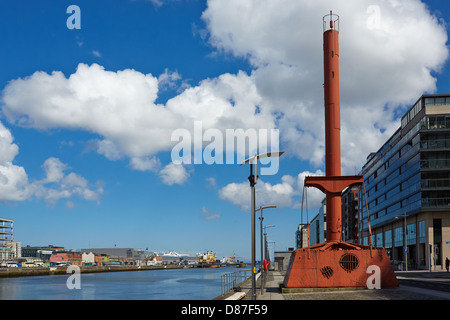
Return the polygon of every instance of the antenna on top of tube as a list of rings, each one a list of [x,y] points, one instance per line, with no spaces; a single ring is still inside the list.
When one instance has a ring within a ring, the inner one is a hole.
[[[335,14],[334,15],[330,9],[330,14],[324,16],[323,19],[323,30],[324,32],[328,30],[334,30],[339,31],[339,16]]]

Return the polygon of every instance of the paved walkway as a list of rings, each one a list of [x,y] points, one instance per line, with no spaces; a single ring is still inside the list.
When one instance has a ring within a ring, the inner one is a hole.
[[[262,296],[260,289],[260,278],[257,282],[257,300],[450,300],[450,292],[434,290],[401,284],[399,287],[389,288],[383,288],[379,290],[359,289],[351,289],[340,291],[329,291],[325,290],[317,292],[293,293],[281,293],[280,284],[282,284],[284,279],[284,272],[276,271],[269,271],[264,290]],[[396,273],[399,280],[406,278],[412,278],[416,279],[421,278],[428,281],[435,279],[439,279],[439,281],[450,281],[450,274],[443,272],[398,272]],[[251,281],[248,280],[240,285],[241,292],[247,293],[242,300],[251,300]]]

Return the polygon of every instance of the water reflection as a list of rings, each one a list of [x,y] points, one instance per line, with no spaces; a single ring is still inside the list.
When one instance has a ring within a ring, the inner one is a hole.
[[[205,268],[158,270],[81,274],[81,289],[75,289],[71,290],[67,288],[66,282],[70,274],[64,275],[40,276],[13,278],[0,278],[0,300],[38,300],[42,299],[49,300],[210,300],[221,294],[220,276],[225,273],[230,273],[237,270],[232,267],[223,267],[221,268]]]

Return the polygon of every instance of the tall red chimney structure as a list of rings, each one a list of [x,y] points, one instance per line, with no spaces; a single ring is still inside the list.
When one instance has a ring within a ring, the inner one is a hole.
[[[341,176],[340,114],[339,73],[339,16],[334,14],[330,10],[330,14],[323,17],[324,82],[325,132],[325,177],[306,177],[304,183],[305,187],[316,187],[326,194],[326,215],[327,237],[324,243],[296,250],[292,254],[287,272],[284,281],[284,288],[366,287],[369,274],[367,270],[379,270],[380,281],[381,287],[398,286],[398,282],[384,248],[378,248],[343,242],[341,238],[342,231],[341,194],[347,187],[363,185],[364,181],[363,176]]]

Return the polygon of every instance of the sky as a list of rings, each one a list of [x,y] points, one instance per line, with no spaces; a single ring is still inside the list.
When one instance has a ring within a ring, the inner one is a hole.
[[[241,160],[257,152],[284,151],[279,159],[267,159],[258,166],[259,178],[256,185],[256,207],[274,205],[278,208],[264,210],[264,226],[276,225],[267,230],[272,250],[285,250],[295,246],[295,232],[299,224],[306,221],[306,205],[302,205],[304,176],[324,175],[324,143],[322,17],[331,11],[339,15],[342,175],[358,174],[368,154],[378,150],[400,125],[401,116],[422,94],[449,93],[448,20],[450,16],[450,3],[437,0],[244,0],[91,0],[49,1],[4,0],[0,4],[0,185],[0,217],[14,220],[14,240],[30,246],[58,245],[71,249],[110,247],[137,248],[159,252],[174,251],[193,254],[211,249],[220,258],[235,254],[245,260],[251,257],[251,232],[249,164],[240,166]],[[226,135],[230,130],[257,133],[257,150],[233,143]],[[324,195],[318,190],[308,189],[308,220],[316,214]]]

